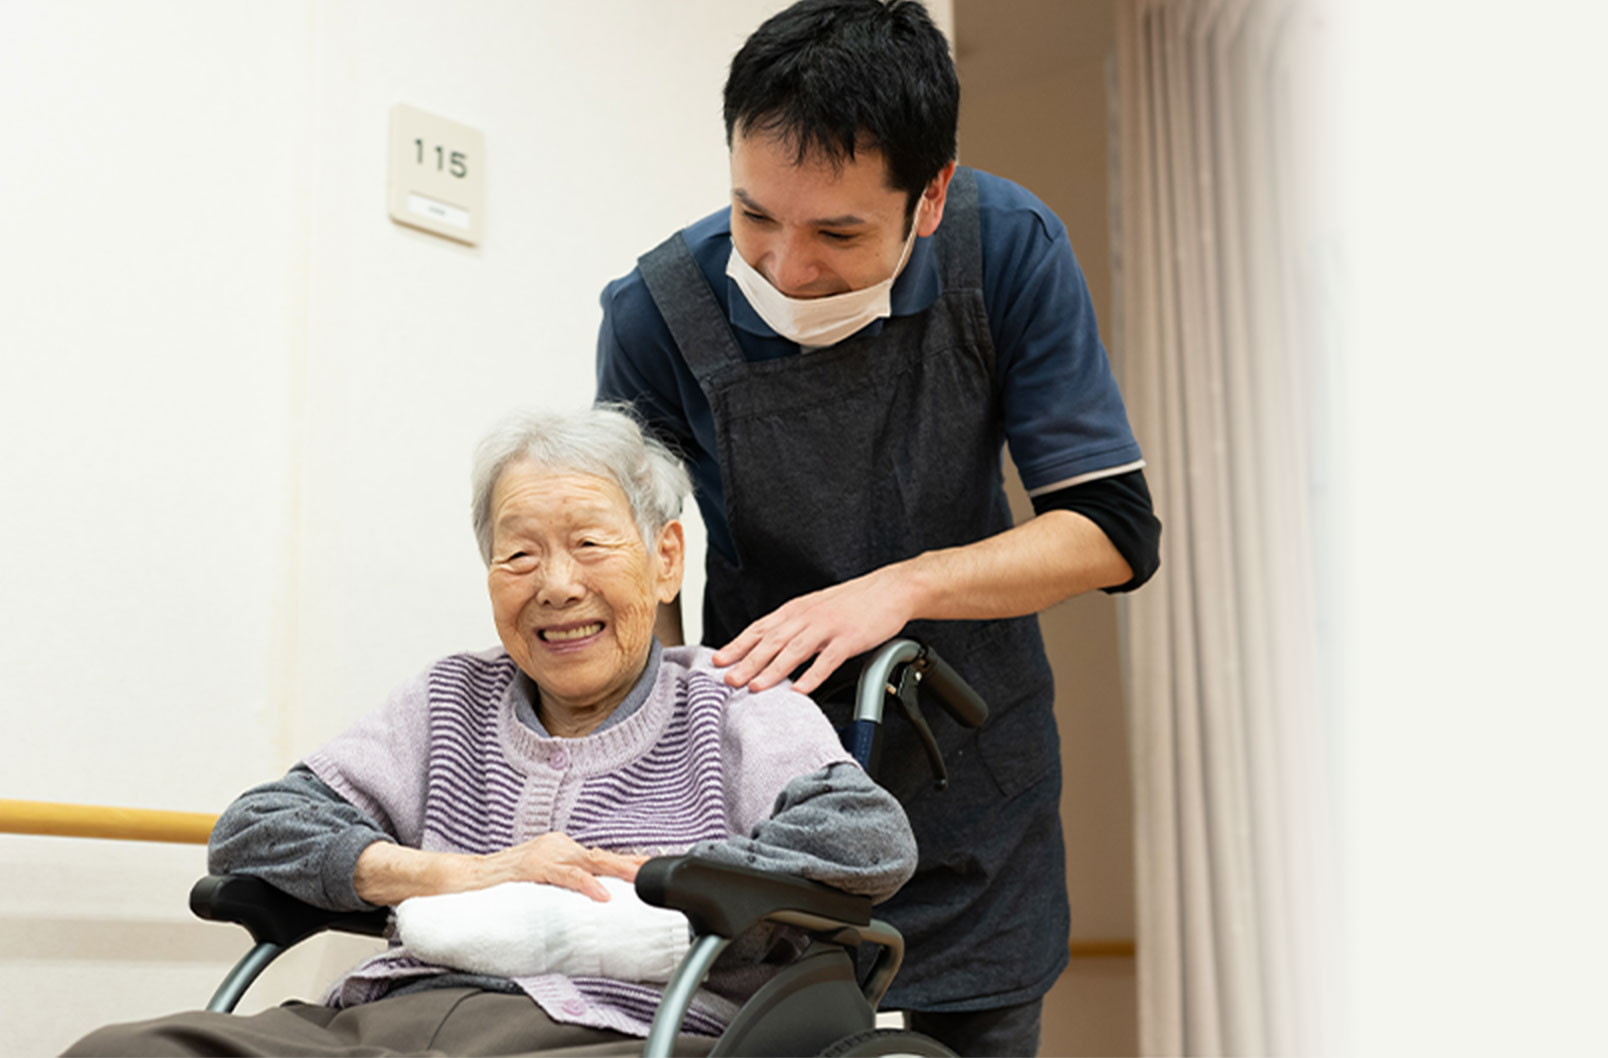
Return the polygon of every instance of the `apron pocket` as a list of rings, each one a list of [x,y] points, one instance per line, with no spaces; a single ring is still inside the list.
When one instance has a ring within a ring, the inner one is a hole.
[[[978,746],[983,763],[1005,797],[1010,798],[1046,778],[1058,765],[1060,744],[1052,707],[1046,702],[1047,690],[1014,703],[1012,708],[991,717],[978,732]]]

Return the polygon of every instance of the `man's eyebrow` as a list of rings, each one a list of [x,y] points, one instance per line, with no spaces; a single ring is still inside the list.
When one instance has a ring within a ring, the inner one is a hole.
[[[739,188],[733,188],[733,195],[748,208],[756,212],[763,213],[768,215],[769,211],[767,210],[751,197],[745,189]]]
[[[864,218],[854,214],[845,214],[837,216],[813,219],[807,222],[810,226],[830,228],[837,228],[863,226],[868,223]],[[767,216],[771,213],[757,202],[743,188],[733,188],[733,195],[749,209]]]

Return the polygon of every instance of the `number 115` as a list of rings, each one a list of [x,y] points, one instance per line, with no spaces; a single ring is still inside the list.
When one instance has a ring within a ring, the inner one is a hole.
[[[446,170],[454,177],[461,178],[467,175],[467,161],[463,153],[459,151],[446,152],[442,146],[437,145],[433,148],[436,159],[438,171]],[[415,138],[416,163],[424,165],[426,153],[424,140]]]

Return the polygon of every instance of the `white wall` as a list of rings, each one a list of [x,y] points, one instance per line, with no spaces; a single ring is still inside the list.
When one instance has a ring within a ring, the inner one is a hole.
[[[1368,0],[1334,20],[1346,38],[1340,136],[1346,255],[1334,277],[1351,313],[1326,388],[1334,418],[1323,432],[1333,476],[1331,580],[1342,598],[1329,612],[1335,761],[1339,787],[1343,959],[1331,990],[1348,1035],[1343,1053],[1496,1055],[1582,1053],[1602,1050],[1603,949],[1608,943],[1608,848],[1603,599],[1608,589],[1602,534],[1608,343],[1602,317],[1608,214],[1601,108],[1608,86],[1600,46],[1608,21],[1600,6],[1559,2],[1454,5]]]
[[[616,0],[593,3],[289,2],[243,5],[184,0],[96,3],[8,2],[0,47],[0,575],[0,797],[218,811],[244,786],[273,776],[439,654],[494,642],[466,514],[468,452],[479,434],[513,405],[589,402],[600,287],[670,231],[722,204],[727,186],[719,91],[732,51],[781,0]],[[52,1053],[95,1024],[199,1004],[240,946],[235,931],[188,921],[183,896],[203,865],[201,849],[0,835],[0,984],[14,1053]],[[486,134],[486,236],[474,249],[392,224],[385,212],[387,118],[402,101],[478,128]],[[306,994],[350,955],[312,951],[288,985]]]

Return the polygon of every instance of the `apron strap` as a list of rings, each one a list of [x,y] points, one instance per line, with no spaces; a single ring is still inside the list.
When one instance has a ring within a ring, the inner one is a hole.
[[[638,266],[653,301],[663,317],[678,348],[700,386],[707,392],[710,380],[724,369],[740,368],[746,362],[725,316],[680,231],[638,259]]]
[[[967,167],[957,166],[948,191],[943,219],[937,232],[939,252],[945,291],[965,289],[980,290],[982,286],[982,257],[977,183],[974,171]]]

